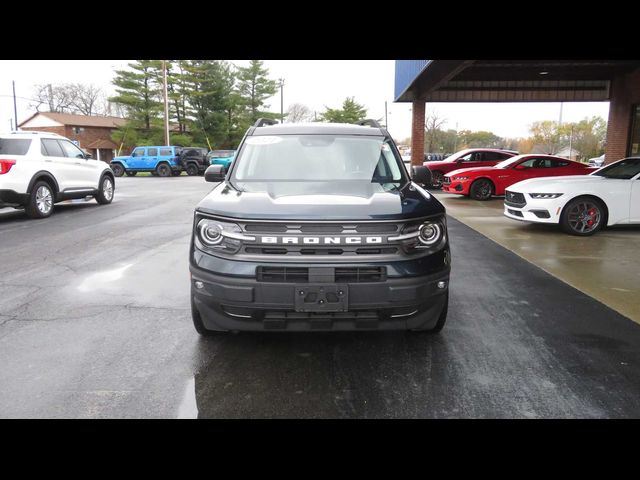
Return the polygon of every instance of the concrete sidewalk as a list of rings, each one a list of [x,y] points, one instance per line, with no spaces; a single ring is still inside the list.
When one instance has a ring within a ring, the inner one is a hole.
[[[503,197],[481,202],[457,195],[431,191],[447,208],[447,213],[490,239],[565,282],[589,295],[640,324],[640,227],[617,227],[605,229],[590,237],[578,237],[565,234],[558,227],[514,221],[503,216]]]

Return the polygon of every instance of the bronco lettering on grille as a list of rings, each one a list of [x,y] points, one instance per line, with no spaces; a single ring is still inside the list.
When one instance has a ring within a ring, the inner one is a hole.
[[[340,244],[383,244],[383,236],[326,236],[321,237],[299,236],[261,236],[259,239],[259,243],[266,244],[294,244],[317,245],[321,244],[325,245]]]

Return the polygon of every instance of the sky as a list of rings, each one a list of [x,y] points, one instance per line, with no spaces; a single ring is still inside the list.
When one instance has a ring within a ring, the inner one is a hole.
[[[369,118],[385,119],[385,100],[387,105],[388,131],[399,141],[411,136],[411,103],[393,103],[394,81],[394,60],[264,60],[272,79],[284,78],[283,96],[284,110],[292,103],[302,103],[320,114],[326,107],[339,108],[346,97],[352,97],[367,108]],[[17,98],[18,123],[36,112],[29,104],[36,84],[56,84],[69,82],[94,84],[101,87],[109,94],[113,93],[112,81],[116,69],[126,68],[127,60],[0,60],[0,131],[8,131],[13,114],[12,81],[15,81]],[[490,131],[499,136],[512,138],[529,136],[529,126],[536,120],[560,120],[561,103],[433,103],[427,105],[427,113],[434,111],[447,122],[442,127],[448,129]],[[609,102],[565,102],[562,106],[562,122],[574,122],[593,115],[608,118]],[[267,102],[273,112],[280,112],[280,91]],[[230,61],[239,67],[248,64],[247,60]]]

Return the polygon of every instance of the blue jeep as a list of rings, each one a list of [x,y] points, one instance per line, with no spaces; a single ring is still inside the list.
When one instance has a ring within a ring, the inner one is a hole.
[[[174,175],[180,175],[182,169],[179,160],[180,151],[182,147],[172,146],[139,146],[134,149],[130,156],[118,156],[113,159],[110,164],[115,176],[120,177],[126,173],[129,176],[134,176],[139,172],[150,172],[155,175],[162,177],[168,177]]]
[[[224,168],[224,172],[228,171],[231,164],[235,156],[236,152],[235,150],[211,150],[207,155],[207,157],[210,161],[210,165],[222,165]]]

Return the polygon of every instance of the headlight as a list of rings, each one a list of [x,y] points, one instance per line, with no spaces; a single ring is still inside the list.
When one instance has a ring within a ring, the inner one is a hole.
[[[442,226],[438,223],[433,222],[426,222],[420,226],[419,230],[419,234],[418,238],[421,244],[428,246],[432,246],[438,243],[442,238],[443,234],[443,230]]]
[[[242,245],[242,241],[243,237],[241,228],[237,224],[219,221],[213,219],[203,218],[198,221],[196,227],[196,247],[202,250],[206,250],[234,254],[239,251]]]
[[[465,176],[455,176],[454,179],[457,180],[467,180],[471,177]]]
[[[554,199],[559,197],[564,194],[560,193],[529,193],[530,197],[534,199]]]

